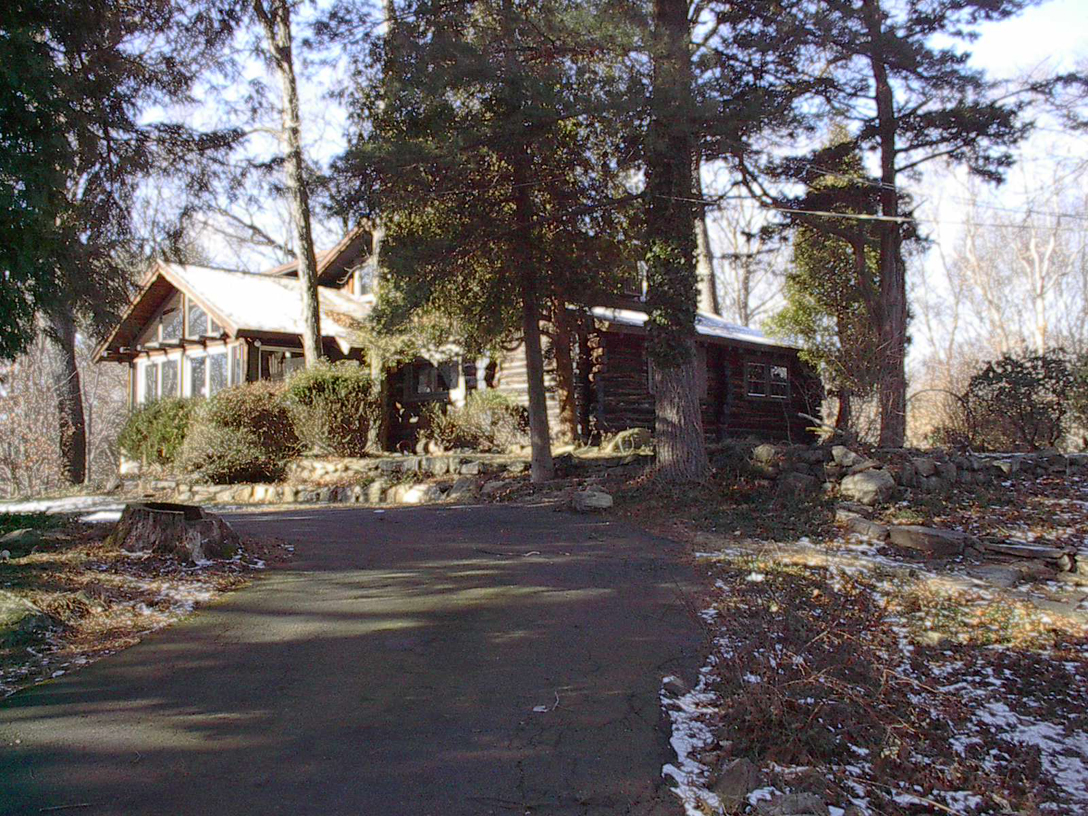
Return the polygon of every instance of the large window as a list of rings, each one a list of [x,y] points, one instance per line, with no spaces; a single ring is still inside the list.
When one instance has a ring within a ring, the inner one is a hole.
[[[235,346],[230,349],[231,365],[231,385],[237,385],[244,382],[243,359],[243,350],[242,346]]]
[[[163,313],[161,320],[161,339],[164,341],[181,339],[182,333],[183,317],[180,305],[169,306]]]
[[[206,371],[207,369],[205,357],[194,357],[190,359],[190,396],[195,397],[204,396],[206,392]]]
[[[289,377],[292,373],[305,367],[305,360],[301,352],[296,352],[262,348],[260,352],[260,379],[264,380],[281,381]]]
[[[456,389],[459,383],[458,363],[454,361],[445,361],[436,366],[426,361],[418,361],[412,364],[408,372],[408,387],[409,395],[417,399],[441,399],[449,396],[450,391]]]
[[[217,354],[210,354],[208,357],[208,395],[212,396],[227,386],[227,356],[224,352]]]
[[[209,321],[207,313],[197,304],[190,302],[188,312],[188,319],[187,336],[192,337],[200,337],[209,334]]]
[[[748,362],[745,367],[745,375],[746,393],[748,397],[755,398],[788,399],[790,394],[788,367],[784,365]]]
[[[148,362],[144,368],[144,387],[143,402],[150,402],[158,399],[159,389],[159,367],[157,363]]]
[[[167,360],[162,363],[161,386],[161,394],[164,399],[179,396],[179,360]]]

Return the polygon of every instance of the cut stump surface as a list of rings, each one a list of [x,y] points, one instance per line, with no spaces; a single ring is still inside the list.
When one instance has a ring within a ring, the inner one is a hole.
[[[130,550],[150,550],[159,554],[172,555],[197,563],[213,558],[231,558],[237,550],[241,541],[228,523],[218,516],[207,512],[201,506],[158,502],[128,503],[107,544]]]

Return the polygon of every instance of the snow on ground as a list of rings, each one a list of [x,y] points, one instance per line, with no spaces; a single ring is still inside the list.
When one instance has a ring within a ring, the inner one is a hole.
[[[118,501],[115,496],[103,495],[94,495],[90,496],[76,496],[19,501],[0,502],[0,513],[35,513],[64,514],[110,512],[120,513],[123,508],[123,503]]]
[[[981,816],[1012,811],[1070,815],[1088,813],[1088,735],[1083,704],[1088,687],[1088,645],[1083,626],[1013,601],[987,587],[916,568],[906,577],[904,567],[863,544],[840,540],[798,548],[731,546],[724,553],[696,553],[715,581],[711,605],[699,614],[714,633],[712,650],[693,690],[677,696],[674,678],[664,678],[661,702],[672,728],[671,743],[677,758],[662,769],[689,816],[725,813],[714,788],[717,767],[743,755],[762,765],[765,785],[749,794],[747,812],[754,813],[757,800],[781,791],[818,789],[834,814],[853,806],[860,814],[960,813]],[[772,760],[795,737],[790,724],[811,724],[815,718],[831,741],[822,760],[793,767]],[[797,613],[826,628],[813,641],[842,628],[841,645],[816,655],[807,636],[791,642],[782,606],[799,607],[822,594],[828,596],[825,608],[816,604]],[[760,746],[765,736],[743,733],[770,708],[786,711],[777,747]],[[833,676],[838,665],[867,661],[875,665],[881,694],[874,694],[857,675]],[[853,706],[857,709],[837,723],[826,712]],[[798,551],[823,549],[824,557],[804,562]],[[840,605],[858,610],[856,631]],[[870,640],[863,648],[849,645],[859,637]],[[766,611],[742,617],[761,602]],[[745,716],[743,725],[729,717]]]

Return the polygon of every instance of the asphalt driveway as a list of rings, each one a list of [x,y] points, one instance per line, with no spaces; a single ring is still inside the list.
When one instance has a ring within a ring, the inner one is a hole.
[[[660,767],[671,758],[657,697],[662,675],[679,672],[690,680],[701,661],[702,631],[688,609],[694,571],[682,563],[679,546],[620,524],[544,509],[478,507],[399,509],[323,509],[240,515],[230,519],[244,534],[275,536],[296,544],[296,560],[189,619],[87,669],[15,695],[0,705],[0,813],[13,814],[434,814],[676,814],[678,801],[660,782]]]

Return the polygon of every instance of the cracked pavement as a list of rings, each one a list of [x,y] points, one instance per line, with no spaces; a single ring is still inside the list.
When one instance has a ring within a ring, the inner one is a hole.
[[[539,508],[484,506],[387,509],[323,508],[233,515],[228,518],[243,535],[281,538],[296,546],[295,560],[188,619],[88,668],[15,695],[0,704],[4,771],[0,778],[0,814],[27,814],[77,808],[80,814],[509,814],[679,814],[679,800],[663,785],[659,769],[672,758],[657,696],[662,676],[676,673],[693,680],[705,640],[689,599],[698,589],[682,546],[607,519]]]

